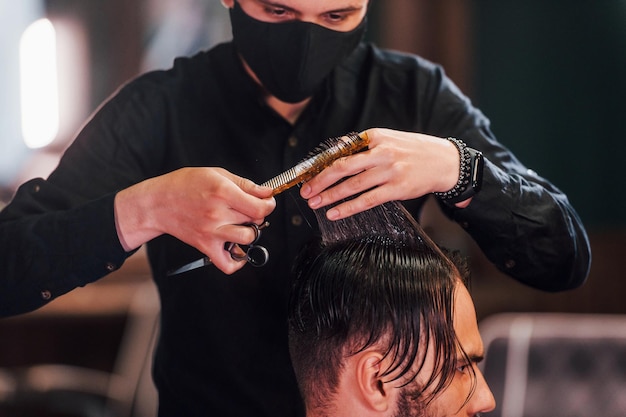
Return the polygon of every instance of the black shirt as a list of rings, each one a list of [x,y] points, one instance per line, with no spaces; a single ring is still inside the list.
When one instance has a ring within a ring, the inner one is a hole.
[[[459,138],[484,153],[486,160],[483,188],[466,209],[443,208],[448,215],[462,224],[497,268],[520,281],[547,291],[578,287],[588,275],[590,256],[587,236],[576,214],[561,191],[522,165],[491,133],[488,122],[437,66],[418,57],[380,50],[370,45],[361,45],[325,82],[294,126],[287,122],[264,103],[255,83],[247,76],[230,42],[190,58],[177,59],[171,70],[148,73],[127,84],[95,113],[47,180],[35,179],[20,187],[12,202],[0,213],[0,314],[9,315],[36,309],[50,299],[95,280],[118,268],[129,255],[120,245],[114,224],[113,201],[116,192],[142,180],[188,166],[216,166],[261,183],[296,164],[324,139],[376,126]],[[314,217],[295,189],[277,196],[277,209],[268,217],[271,226],[263,232],[261,243],[270,251],[270,262],[260,269],[247,266],[229,277],[210,266],[168,278],[165,272],[202,256],[198,251],[169,236],[161,236],[148,243],[148,256],[162,301],[161,332],[155,359],[154,376],[160,392],[160,414],[166,416],[226,415],[233,416],[294,416],[300,408],[296,385],[289,362],[285,324],[289,268],[298,248],[316,232]],[[425,198],[404,202],[417,218]]]

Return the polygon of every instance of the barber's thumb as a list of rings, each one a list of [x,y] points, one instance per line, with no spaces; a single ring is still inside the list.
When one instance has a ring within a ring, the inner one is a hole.
[[[240,178],[237,182],[240,189],[246,193],[254,196],[260,198],[267,198],[272,197],[272,191],[273,191],[271,187],[263,186],[259,185],[248,179],[244,178]]]

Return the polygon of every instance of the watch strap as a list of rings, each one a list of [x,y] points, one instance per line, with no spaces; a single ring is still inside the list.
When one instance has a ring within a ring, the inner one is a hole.
[[[484,162],[482,152],[469,147],[462,141],[457,138],[446,138],[456,146],[460,156],[460,168],[459,179],[453,188],[445,192],[435,192],[434,195],[446,204],[451,205],[461,202],[470,198],[480,191],[482,184]]]

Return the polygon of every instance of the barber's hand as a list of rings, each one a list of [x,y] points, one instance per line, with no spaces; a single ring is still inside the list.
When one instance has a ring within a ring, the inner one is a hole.
[[[359,197],[340,204],[328,211],[327,215],[330,220],[341,219],[391,200],[406,200],[420,197],[433,192],[444,192],[454,187],[459,178],[460,158],[456,146],[447,140],[423,134],[376,128],[366,130],[370,141],[369,150],[339,159],[301,187],[301,196],[306,199],[313,210],[363,192]],[[351,177],[337,185],[331,186],[344,177]]]
[[[274,209],[276,204],[270,188],[257,185],[251,181],[235,175],[221,168],[184,168],[161,176],[144,181],[118,193],[115,200],[116,224],[120,241],[126,250],[131,250],[162,234],[169,234],[198,249],[210,258],[214,265],[225,273],[230,274],[244,266],[246,262],[233,260],[229,252],[223,249],[226,242],[248,244],[256,238],[254,229],[241,224],[250,223],[261,224]]]

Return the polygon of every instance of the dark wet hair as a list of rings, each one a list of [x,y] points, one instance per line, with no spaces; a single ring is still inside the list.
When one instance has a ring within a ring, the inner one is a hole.
[[[310,244],[301,253],[294,266],[294,278],[289,309],[289,332],[290,352],[300,388],[306,402],[311,406],[322,407],[330,403],[329,399],[335,392],[344,358],[377,345],[392,364],[380,375],[401,386],[411,383],[423,367],[428,346],[435,347],[435,368],[425,384],[418,389],[421,396],[430,386],[432,395],[423,398],[426,403],[449,384],[455,372],[458,344],[453,325],[453,294],[461,274],[456,266],[426,234],[400,203],[391,202],[343,220],[332,222],[325,219],[324,212],[317,212],[322,235],[321,240]]]

